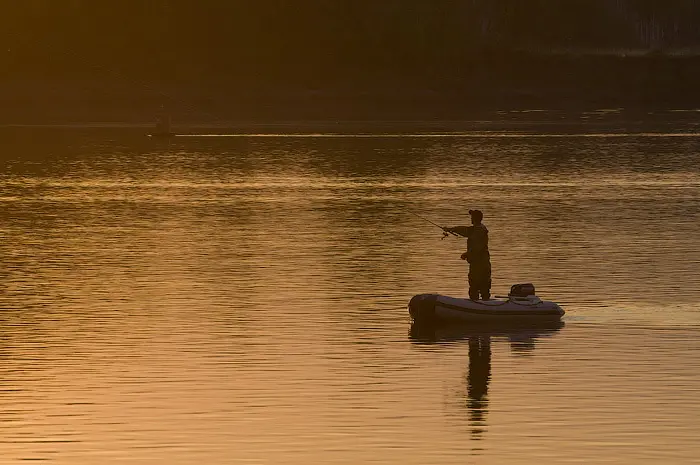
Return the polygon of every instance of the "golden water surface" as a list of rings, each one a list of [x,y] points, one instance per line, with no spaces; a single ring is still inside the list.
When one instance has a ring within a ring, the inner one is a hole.
[[[0,465],[36,460],[63,465],[104,464],[430,464],[700,463],[700,136],[560,137],[556,134],[342,137],[192,137],[153,141],[132,130],[4,128],[0,150]],[[466,296],[466,269],[459,256],[466,244],[454,239],[440,240],[441,231],[410,212],[450,226],[466,223],[468,208],[482,209],[490,232],[495,294],[505,293],[512,283],[533,282],[542,298],[559,302],[567,312],[562,327],[521,330],[446,328],[434,331],[412,327],[405,307],[412,295],[428,292]]]

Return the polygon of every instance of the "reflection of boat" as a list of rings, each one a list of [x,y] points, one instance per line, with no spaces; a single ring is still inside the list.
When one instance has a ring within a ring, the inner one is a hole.
[[[505,298],[499,298],[487,300],[476,300],[457,298],[435,294],[421,294],[413,297],[408,305],[409,313],[414,321],[433,322],[505,323],[520,322],[536,322],[559,321],[565,312],[558,304],[548,301],[543,301],[534,295],[522,296],[516,296],[510,295]]]
[[[445,344],[453,347],[451,343],[461,340],[468,340],[468,368],[466,376],[466,404],[472,439],[481,440],[488,427],[487,418],[489,403],[489,385],[492,379],[491,352],[491,342],[503,336],[509,340],[512,352],[519,355],[533,352],[537,338],[553,336],[565,325],[562,321],[555,321],[525,324],[496,325],[488,324],[473,325],[469,324],[436,325],[414,321],[411,326],[409,338],[416,344]]]
[[[552,321],[548,322],[512,324],[507,325],[499,324],[487,324],[473,325],[469,324],[435,325],[429,323],[414,321],[411,325],[409,336],[411,340],[417,343],[431,343],[450,342],[473,338],[492,337],[507,337],[514,345],[513,350],[517,351],[517,346],[523,345],[523,341],[533,341],[537,338],[552,335],[565,326],[563,321]]]

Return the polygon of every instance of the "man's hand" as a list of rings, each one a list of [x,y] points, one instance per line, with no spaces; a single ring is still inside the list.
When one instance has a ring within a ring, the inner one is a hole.
[[[468,252],[465,252],[461,254],[460,259],[465,260],[467,260],[468,254]]]

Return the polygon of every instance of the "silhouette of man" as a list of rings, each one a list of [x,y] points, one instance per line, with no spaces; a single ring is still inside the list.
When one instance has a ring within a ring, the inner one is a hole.
[[[490,300],[491,276],[491,270],[490,255],[488,247],[488,230],[484,224],[482,224],[483,214],[480,210],[468,210],[471,217],[472,226],[464,226],[448,227],[442,228],[447,232],[453,233],[467,238],[467,251],[462,254],[460,258],[467,261],[469,264],[468,280],[469,284],[469,298],[473,300],[479,300],[479,296],[483,300]]]

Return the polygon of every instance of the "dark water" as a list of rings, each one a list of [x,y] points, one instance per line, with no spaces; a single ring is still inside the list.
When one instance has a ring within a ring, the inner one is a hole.
[[[700,463],[700,163],[700,136],[602,135],[575,136],[502,134],[382,137],[195,137],[151,141],[131,130],[7,129],[2,130],[0,179],[0,464],[40,460],[61,464],[108,464],[509,463]],[[522,331],[412,330],[405,305],[418,292],[466,295],[466,270],[459,256],[465,245],[456,240],[440,240],[440,230],[408,213],[412,211],[449,226],[466,222],[468,208],[481,208],[490,231],[495,293],[504,293],[513,282],[534,282],[541,297],[559,302],[567,311],[564,327]]]

